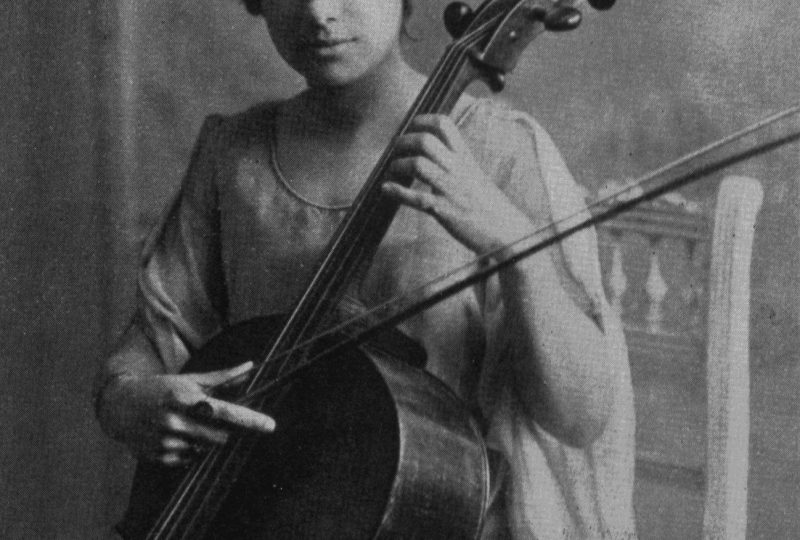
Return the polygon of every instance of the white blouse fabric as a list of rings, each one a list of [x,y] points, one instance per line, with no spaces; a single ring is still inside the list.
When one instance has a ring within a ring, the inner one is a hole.
[[[318,206],[309,194],[301,195],[279,171],[273,150],[275,104],[266,104],[230,117],[211,116],[203,126],[180,192],[145,245],[139,276],[139,325],[154,345],[167,372],[178,372],[192,349],[199,347],[224,326],[257,316],[289,311],[308,281],[314,265],[347,209]],[[428,356],[427,369],[448,384],[474,410],[478,410],[486,427],[486,444],[503,458],[492,479],[494,501],[489,512],[486,537],[541,538],[634,538],[632,506],[634,427],[632,394],[627,354],[618,320],[609,307],[602,290],[595,234],[591,229],[571,237],[550,252],[568,295],[602,328],[611,352],[607,360],[614,370],[615,398],[612,416],[603,434],[587,448],[579,449],[562,444],[525,415],[509,382],[508,355],[514,353],[514,336],[507,332],[497,278],[458,294],[401,325],[401,330],[424,345]],[[488,100],[475,100],[458,116],[458,125],[484,172],[541,227],[566,228],[565,218],[579,219],[585,203],[551,139],[529,116]],[[451,238],[432,217],[401,207],[369,270],[353,291],[359,306],[375,305],[473,260],[476,256]]]

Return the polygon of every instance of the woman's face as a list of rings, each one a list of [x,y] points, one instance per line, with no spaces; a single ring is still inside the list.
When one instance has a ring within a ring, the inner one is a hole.
[[[402,20],[402,0],[262,0],[262,12],[266,20],[270,35],[278,51],[291,67],[300,73],[311,86],[343,86],[356,81],[386,65],[388,59],[400,54],[399,39]]]

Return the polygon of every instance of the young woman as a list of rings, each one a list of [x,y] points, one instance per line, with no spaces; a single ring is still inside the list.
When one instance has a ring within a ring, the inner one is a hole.
[[[98,378],[96,402],[100,422],[109,435],[127,444],[136,456],[178,466],[193,460],[198,446],[224,444],[229,434],[219,423],[269,434],[276,423],[267,415],[207,396],[209,386],[240,381],[253,365],[202,375],[176,374],[190,354],[224,326],[256,316],[288,311],[301,293],[323,248],[425,82],[406,62],[401,52],[402,28],[412,9],[408,0],[247,0],[248,11],[264,18],[279,54],[309,83],[307,89],[286,101],[261,105],[231,117],[210,117],[203,126],[179,196],[147,244],[141,261],[139,313],[116,353],[105,364]],[[601,292],[594,235],[588,232],[505,270],[496,278],[445,301],[403,324],[401,330],[425,346],[429,371],[449,385],[486,422],[486,440],[493,454],[492,495],[485,536],[526,538],[631,537],[634,533],[631,509],[633,428],[632,401],[627,361],[618,326]],[[583,201],[550,139],[528,116],[492,102],[463,97],[452,117],[420,116],[400,142],[390,174],[415,178],[411,189],[390,182],[383,191],[402,205],[370,268],[341,312],[378,303],[579,210]],[[187,413],[200,400],[210,402],[214,424]]]

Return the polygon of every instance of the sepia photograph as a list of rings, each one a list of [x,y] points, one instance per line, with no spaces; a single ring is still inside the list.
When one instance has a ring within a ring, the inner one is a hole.
[[[43,0],[0,4],[1,169],[0,236],[0,539],[303,539],[661,540],[800,539],[800,11],[794,1],[480,0]]]

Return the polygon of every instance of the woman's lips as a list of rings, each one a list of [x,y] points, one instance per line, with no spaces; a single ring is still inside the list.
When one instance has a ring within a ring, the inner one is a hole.
[[[320,54],[330,54],[334,53],[340,49],[355,41],[353,38],[328,38],[324,39],[314,39],[307,42],[311,49]]]
[[[313,47],[328,47],[340,45],[351,41],[350,39],[342,38],[337,39],[321,39],[311,40],[310,43]]]

